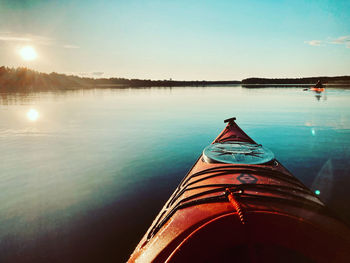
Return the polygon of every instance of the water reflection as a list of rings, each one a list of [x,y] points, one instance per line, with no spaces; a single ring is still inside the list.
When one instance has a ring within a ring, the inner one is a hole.
[[[326,93],[326,89],[324,88],[322,89],[315,89],[311,91],[314,93],[315,93],[315,97],[317,101],[320,101],[323,96],[323,100],[326,101],[327,99]]]
[[[185,87],[167,88],[86,90],[22,94],[0,94],[0,146],[3,154],[0,164],[0,191],[1,199],[0,218],[4,219],[0,227],[0,240],[5,240],[0,246],[0,255],[13,259],[13,255],[28,256],[36,263],[41,251],[46,250],[46,263],[52,259],[59,261],[79,261],[94,254],[97,262],[113,257],[118,262],[124,261],[149,226],[161,207],[202,151],[217,135],[223,125],[222,120],[237,115],[239,124],[252,138],[272,150],[278,159],[294,174],[323,198],[341,201],[336,203],[343,204],[350,201],[350,194],[341,187],[349,185],[350,135],[350,90],[331,89],[327,91],[331,99],[319,104],[314,98],[314,93],[301,91],[300,87],[253,89],[224,86],[203,88]],[[344,215],[348,209],[345,205],[338,210]],[[340,195],[334,199],[334,194]]]
[[[322,96],[321,94],[316,94],[315,96],[318,102],[319,100],[320,102],[320,100]]]
[[[26,113],[28,119],[31,121],[35,121],[37,120],[39,116],[39,112],[38,111],[34,109],[30,109],[27,113],[27,115]]]

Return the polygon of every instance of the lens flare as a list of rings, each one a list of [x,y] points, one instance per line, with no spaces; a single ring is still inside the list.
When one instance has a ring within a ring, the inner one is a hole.
[[[316,135],[316,131],[313,127],[311,130],[311,133],[314,137]]]

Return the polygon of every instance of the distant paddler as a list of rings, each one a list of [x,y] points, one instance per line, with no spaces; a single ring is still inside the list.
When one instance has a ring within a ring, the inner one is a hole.
[[[310,90],[315,91],[319,93],[324,91],[324,86],[321,82],[319,79],[315,86],[310,89]]]

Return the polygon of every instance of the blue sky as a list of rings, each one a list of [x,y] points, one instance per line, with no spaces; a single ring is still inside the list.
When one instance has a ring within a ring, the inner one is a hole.
[[[0,0],[0,64],[10,66],[27,66],[46,73],[52,71],[98,77],[120,77],[150,79],[209,80],[238,80],[248,77],[290,77],[350,75],[350,1],[262,1],[237,1],[231,0],[201,1],[182,0],[172,1],[161,0],[127,1],[44,1],[38,0],[28,1]],[[29,45],[35,48],[39,58],[30,62],[24,61],[18,54],[18,49],[25,45]]]

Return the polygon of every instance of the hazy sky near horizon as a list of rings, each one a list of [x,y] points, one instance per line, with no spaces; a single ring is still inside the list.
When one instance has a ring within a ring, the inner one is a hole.
[[[82,0],[69,1],[63,0],[46,1],[42,0],[0,0],[0,65],[15,67],[26,66],[39,71],[75,74],[93,77],[119,77],[149,79],[205,80],[240,80],[247,77],[293,77],[350,75],[350,0],[286,0],[282,1],[244,0],[218,0],[214,1],[186,0],[169,1],[165,0],[119,0],[114,1],[102,0],[98,1]],[[32,61],[25,61],[17,54],[20,48],[27,45],[32,46],[38,54],[38,58]]]

